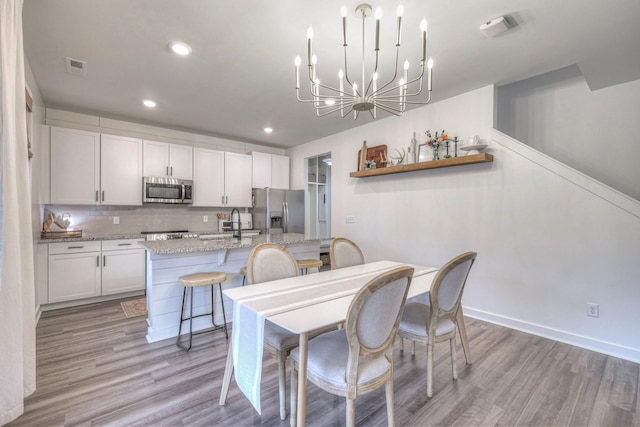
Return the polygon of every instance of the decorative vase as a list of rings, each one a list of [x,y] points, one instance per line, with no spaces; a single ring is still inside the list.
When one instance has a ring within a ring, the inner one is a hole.
[[[433,144],[435,145],[432,146],[433,156],[432,160],[438,160],[440,159],[439,150],[439,144],[437,145]]]

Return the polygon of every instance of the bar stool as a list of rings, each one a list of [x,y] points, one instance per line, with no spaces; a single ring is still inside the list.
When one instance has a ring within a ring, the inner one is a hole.
[[[192,331],[192,324],[193,318],[211,315],[213,325],[215,330],[224,328],[227,341],[228,339],[228,334],[226,321],[226,317],[222,295],[221,283],[226,280],[226,274],[219,272],[206,272],[202,273],[198,273],[182,276],[178,280],[180,285],[183,286],[183,299],[181,313],[181,317],[178,335],[176,341],[176,345],[186,351],[189,351],[192,346],[192,337],[194,334]],[[193,316],[193,293],[194,287],[211,285],[211,303],[212,305],[211,312]],[[215,323],[214,316],[215,312],[214,297],[214,284],[218,284],[220,294],[223,317],[224,325],[219,325]],[[180,344],[181,331],[183,322],[189,319],[189,346],[186,347]],[[190,306],[189,317],[184,318],[187,290],[189,290],[190,298]],[[202,331],[194,333],[196,334],[210,331]]]
[[[302,260],[296,260],[298,267],[300,270],[302,275],[307,274],[308,272],[308,268],[318,268],[318,272],[323,263],[321,260],[317,259],[304,259]]]
[[[247,267],[245,266],[240,269],[240,274],[243,275],[243,279],[242,286],[245,286],[247,273]]]

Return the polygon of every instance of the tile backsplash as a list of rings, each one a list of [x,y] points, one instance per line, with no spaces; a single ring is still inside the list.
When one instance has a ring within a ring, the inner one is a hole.
[[[82,229],[84,233],[93,234],[104,234],[135,233],[146,231],[187,230],[191,232],[211,232],[218,231],[218,219],[217,214],[229,214],[232,209],[160,205],[130,206],[107,206],[45,205],[44,209],[60,216],[68,212],[74,221],[72,227]],[[119,224],[114,224],[114,217],[118,217]],[[204,222],[204,216],[208,216],[208,222]],[[242,208],[240,212],[246,212],[248,209]]]

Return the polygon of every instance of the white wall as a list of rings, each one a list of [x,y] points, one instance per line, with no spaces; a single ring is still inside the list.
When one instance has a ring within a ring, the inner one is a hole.
[[[638,203],[553,161],[492,129],[493,115],[493,87],[488,87],[412,111],[399,118],[389,118],[289,150],[292,168],[292,186],[302,188],[304,157],[332,151],[332,235],[351,238],[361,246],[368,261],[387,259],[439,266],[459,253],[469,250],[478,251],[478,259],[470,276],[463,301],[465,314],[640,362],[640,336],[635,328],[640,322],[640,207]],[[421,133],[426,129],[444,129],[464,140],[473,133],[490,142],[489,151],[496,157],[493,163],[429,170],[367,178],[349,178],[349,172],[355,170],[357,152],[364,138],[371,145],[386,143],[395,147],[407,144],[414,130]],[[586,317],[586,302],[599,303],[600,318]],[[355,224],[345,224],[344,215],[355,215]],[[618,206],[606,198],[623,200]]]
[[[640,160],[640,127],[638,119],[640,115],[640,80],[612,86],[592,92],[589,87],[576,65],[497,88],[497,129],[518,140],[531,146],[640,201],[640,168],[637,164]]]
[[[25,80],[27,88],[33,99],[33,111],[31,115],[31,139],[33,156],[30,162],[31,186],[32,222],[34,257],[35,262],[34,271],[35,293],[35,303],[38,319],[40,314],[39,306],[47,302],[47,278],[46,265],[42,262],[46,253],[46,245],[39,245],[35,242],[40,239],[40,233],[43,221],[43,210],[42,206],[48,196],[49,168],[49,160],[48,139],[44,133],[45,107],[38,87],[27,59],[25,55],[24,61],[25,65]]]

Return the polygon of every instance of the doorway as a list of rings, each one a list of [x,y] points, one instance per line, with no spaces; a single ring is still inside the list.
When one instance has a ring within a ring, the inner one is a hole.
[[[327,153],[307,159],[307,198],[307,224],[309,224],[308,235],[313,238],[328,239],[331,237],[331,153]]]

